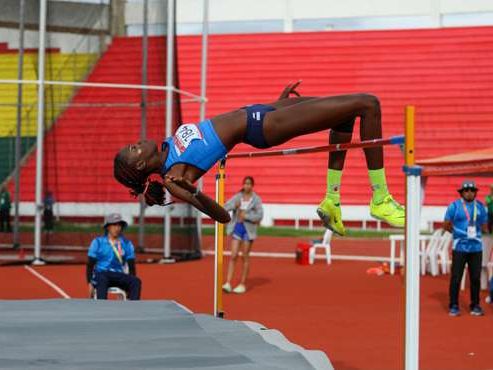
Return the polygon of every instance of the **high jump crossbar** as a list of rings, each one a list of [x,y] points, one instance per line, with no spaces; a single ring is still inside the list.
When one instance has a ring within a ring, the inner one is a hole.
[[[237,158],[244,158],[263,157],[287,155],[310,154],[308,153],[327,152],[342,151],[350,149],[365,148],[378,147],[388,145],[400,145],[404,144],[404,135],[400,135],[384,139],[377,139],[351,143],[336,144],[332,144],[320,146],[315,146],[278,150],[235,153],[227,155],[226,159]]]
[[[415,165],[414,156],[414,122],[415,110],[413,106],[405,106],[405,134],[384,139],[379,139],[343,144],[335,144],[278,150],[237,153],[231,154],[221,160],[218,164],[218,172],[216,176],[216,200],[220,206],[224,206],[225,172],[226,160],[234,158],[250,158],[328,152],[385,146],[386,145],[404,145],[405,164],[403,168],[406,178],[406,190],[405,263],[405,283],[404,287],[405,305],[405,334],[403,340],[405,349],[403,361],[405,370],[418,370],[419,366],[419,281],[420,277],[419,266],[419,228],[421,201],[421,167]],[[214,315],[218,317],[224,317],[222,290],[223,276],[224,225],[216,222],[215,226],[215,261],[214,284]]]

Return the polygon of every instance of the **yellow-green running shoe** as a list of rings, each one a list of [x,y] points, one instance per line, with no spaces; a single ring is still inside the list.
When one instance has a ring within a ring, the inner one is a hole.
[[[329,198],[325,198],[320,204],[317,209],[317,213],[323,223],[325,227],[331,230],[335,233],[344,236],[345,234],[345,229],[342,220],[341,212],[340,203],[336,203]]]
[[[383,201],[377,204],[371,201],[370,206],[370,212],[371,216],[377,219],[385,222],[392,226],[397,227],[404,227],[405,223],[405,208],[393,199],[393,198],[390,194],[385,197]]]

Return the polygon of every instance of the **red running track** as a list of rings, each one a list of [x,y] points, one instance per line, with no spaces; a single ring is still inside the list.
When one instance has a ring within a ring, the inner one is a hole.
[[[401,369],[403,323],[402,280],[401,276],[367,276],[365,270],[375,263],[337,261],[329,267],[320,262],[313,266],[300,266],[287,259],[253,258],[249,293],[242,295],[225,295],[226,318],[257,321],[269,327],[281,330],[290,340],[307,348],[320,349],[326,352],[337,369]],[[474,369],[491,369],[493,362],[493,353],[491,349],[491,329],[493,322],[493,308],[486,307],[486,317],[471,317],[465,314],[458,318],[450,318],[446,312],[448,277],[426,277],[422,279],[421,362],[421,369],[444,369],[451,370]],[[213,258],[207,257],[202,260],[171,265],[138,265],[138,273],[143,280],[143,299],[174,299],[196,312],[210,312],[212,308]],[[61,298],[56,292],[25,269],[25,267],[0,267],[0,299],[12,299]],[[84,266],[36,266],[36,270],[55,283],[73,298],[84,298],[87,290],[84,278]],[[462,308],[467,306],[467,298],[464,293],[461,298]]]

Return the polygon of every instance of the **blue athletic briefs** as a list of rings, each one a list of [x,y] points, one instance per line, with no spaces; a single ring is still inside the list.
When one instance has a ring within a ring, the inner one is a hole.
[[[247,117],[247,127],[244,139],[244,142],[256,148],[263,149],[269,148],[271,147],[265,138],[263,131],[264,119],[266,114],[277,109],[269,105],[259,104],[255,104],[244,107],[246,111]]]
[[[470,221],[468,222],[461,199],[458,199],[449,205],[445,215],[445,220],[450,221],[454,227],[453,230],[453,250],[461,252],[465,252],[469,253],[482,251],[481,226],[487,222],[487,213],[483,204],[477,200],[473,202],[464,202],[470,216]],[[467,228],[469,224],[476,227],[476,238],[467,238]],[[475,223],[473,223],[474,208],[476,207],[477,214]]]
[[[238,239],[236,240],[248,241],[250,240],[248,235],[247,231],[243,222],[237,222],[234,227],[233,234],[232,233],[233,238]]]
[[[168,154],[162,169],[162,174],[167,173],[174,164],[184,163],[196,167],[204,171],[208,171],[217,161],[225,157],[227,151],[224,145],[216,133],[210,120],[205,120],[197,125],[193,124],[184,124],[180,126],[172,137],[166,139],[162,145],[162,150],[169,146]]]
[[[97,260],[95,268],[96,272],[108,271],[117,272],[124,272],[122,265],[115,254],[107,236],[101,236],[94,239],[91,244],[88,252],[88,256]],[[134,247],[131,241],[128,240],[123,237],[119,238],[121,244],[122,258],[123,262],[124,262],[130,259],[135,259]]]

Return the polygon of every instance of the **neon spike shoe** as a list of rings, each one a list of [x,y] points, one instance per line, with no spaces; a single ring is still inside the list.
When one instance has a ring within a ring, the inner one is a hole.
[[[335,203],[331,198],[325,198],[320,204],[317,209],[317,213],[323,223],[325,227],[331,230],[335,233],[344,236],[346,232],[344,226],[342,222],[340,203]]]
[[[402,228],[405,224],[405,208],[393,199],[390,194],[385,197],[383,201],[377,204],[371,201],[370,206],[370,212],[371,216],[377,219],[385,222],[392,226]]]

